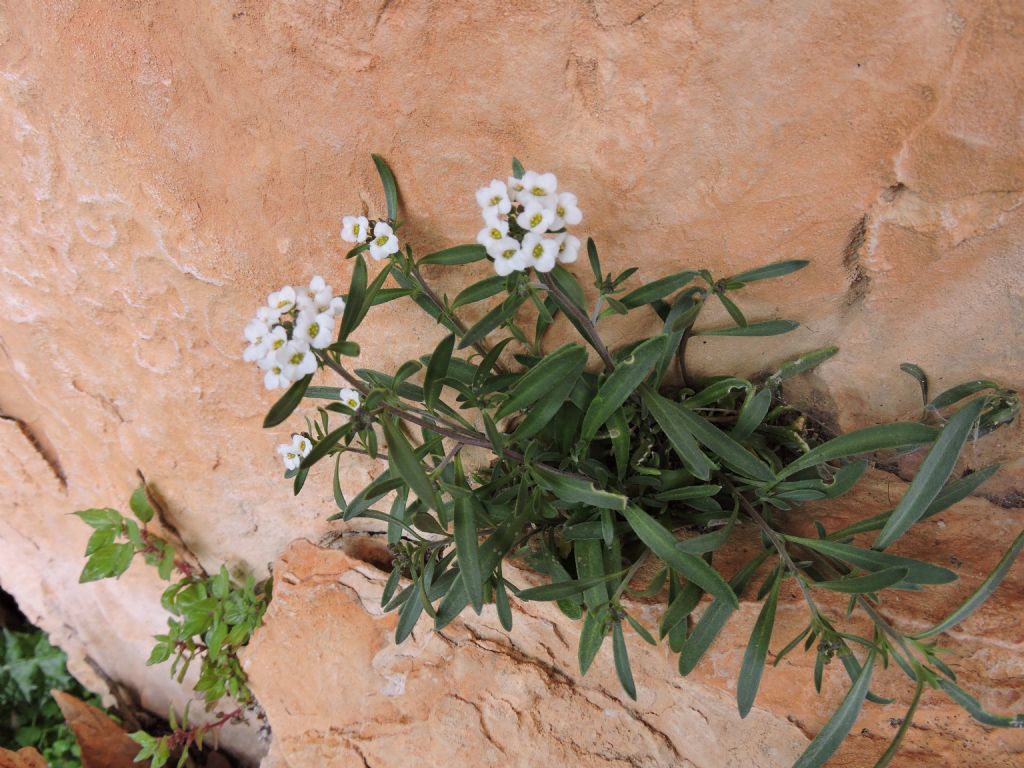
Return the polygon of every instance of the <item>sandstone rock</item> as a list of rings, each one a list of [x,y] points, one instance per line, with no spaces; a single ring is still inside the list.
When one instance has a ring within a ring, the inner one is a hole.
[[[132,768],[139,765],[133,761],[139,750],[138,745],[103,711],[86,703],[75,697],[60,691],[55,690],[51,692],[68,724],[71,728],[80,747],[82,759],[82,768]]]
[[[26,747],[16,752],[0,748],[0,768],[47,768],[46,760],[35,749],[30,747]]]
[[[295,536],[320,539],[332,504],[328,479],[315,472],[297,502],[272,450],[294,424],[261,434],[260,419],[273,400],[240,357],[242,324],[268,290],[321,273],[340,288],[350,276],[337,235],[340,214],[383,203],[368,152],[383,152],[398,172],[408,222],[401,234],[421,252],[472,239],[478,225],[472,192],[481,181],[506,174],[510,155],[557,174],[577,194],[608,269],[640,265],[644,281],[696,264],[726,275],[777,258],[811,258],[813,265],[791,279],[751,286],[741,303],[751,317],[789,316],[804,323],[796,333],[767,340],[710,339],[690,345],[698,373],[756,373],[808,348],[837,343],[842,353],[790,391],[842,429],[917,413],[917,386],[897,368],[906,359],[924,366],[938,389],[980,375],[1022,388],[1020,243],[1024,237],[1024,131],[1021,124],[1024,20],[1019,2],[953,0],[736,3],[710,8],[686,0],[468,4],[457,11],[444,2],[347,4],[189,1],[162,4],[54,3],[0,2],[0,287],[0,585],[69,653],[72,672],[97,691],[104,687],[93,666],[137,689],[145,705],[160,714],[187,698],[162,667],[145,667],[152,635],[164,627],[157,577],[138,565],[117,582],[77,585],[88,530],[66,513],[90,506],[124,505],[141,468],[168,500],[175,523],[203,562],[263,572]],[[396,303],[374,310],[360,336],[364,365],[386,370],[434,345],[441,333]],[[1007,469],[983,491],[998,503],[976,514],[1004,535],[1019,527],[1024,461],[1020,426],[985,441],[968,462],[1004,461]],[[483,268],[429,270],[440,288],[452,294]],[[380,468],[357,459],[346,464],[343,487],[353,493]],[[640,317],[607,328],[611,339],[625,340],[654,326]],[[999,623],[977,629],[995,647],[997,633],[1016,629]],[[235,747],[260,752],[252,733],[242,733]],[[962,529],[959,542],[974,551],[974,530]],[[992,696],[1011,699],[1000,682]]]

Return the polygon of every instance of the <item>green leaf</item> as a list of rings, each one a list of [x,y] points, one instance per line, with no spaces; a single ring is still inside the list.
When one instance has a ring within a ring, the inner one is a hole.
[[[994,593],[1016,560],[1024,546],[1024,530],[1016,538],[992,572],[971,596],[945,619],[926,631],[913,636],[916,639],[921,640],[945,632],[965,620]]]
[[[496,582],[495,593],[495,600],[497,612],[501,625],[506,631],[511,632],[513,625],[513,620],[510,603],[508,597],[504,581],[499,572]]]
[[[656,494],[656,499],[665,501],[680,500],[686,500],[713,497],[718,494],[722,489],[722,485],[694,485],[668,490]]]
[[[117,530],[113,528],[98,528],[100,529],[94,530],[87,543],[85,554],[87,556],[91,555],[100,549],[114,543],[117,535]]]
[[[830,346],[812,351],[784,364],[780,369],[768,378],[772,381],[777,383],[805,372],[818,366],[838,353],[838,347]]]
[[[116,578],[125,572],[130,565],[135,552],[133,544],[128,543],[121,544],[109,544],[96,550],[88,559],[79,578],[79,583],[85,583],[105,578]]]
[[[752,390],[748,393],[740,410],[735,424],[729,435],[735,442],[743,442],[760,426],[768,412],[772,402],[772,392],[766,388],[758,390]]]
[[[691,270],[687,270],[661,278],[634,290],[624,296],[620,300],[622,304],[631,309],[662,299],[692,281],[699,273]]]
[[[597,432],[641,384],[664,352],[667,341],[664,335],[651,338],[634,348],[628,356],[619,362],[615,369],[602,383],[597,394],[591,402],[584,417],[581,431],[583,440],[591,440]]]
[[[516,429],[510,439],[521,444],[526,440],[549,425],[563,407],[573,390],[582,372],[582,365],[579,372],[554,381],[549,389],[535,402],[526,411],[526,416]]]
[[[726,279],[726,283],[747,283],[784,276],[802,269],[811,263],[806,260],[783,260],[737,274]]]
[[[477,526],[474,506],[479,503],[474,496],[468,495],[458,495],[454,501],[454,535],[458,560],[460,577],[475,611],[480,614],[483,603],[483,576],[481,572]]]
[[[697,606],[704,592],[692,582],[688,582],[670,602],[663,616],[659,626],[659,637],[664,639],[673,629],[687,618]]]
[[[452,356],[455,340],[455,334],[450,334],[439,342],[430,358],[423,383],[424,401],[428,408],[433,409],[436,405],[443,388],[442,379],[447,375]]]
[[[347,434],[351,433],[352,429],[351,424],[345,424],[329,433],[314,445],[307,456],[303,458],[300,464],[300,470],[307,469],[311,467],[328,453],[338,442],[343,437]]]
[[[140,522],[147,523],[154,517],[154,511],[149,501],[146,491],[145,485],[140,485],[132,494],[130,500],[130,508]]]
[[[757,337],[780,335],[791,331],[799,326],[799,322],[787,320],[774,320],[749,324],[745,326],[737,326],[718,329],[711,329],[699,331],[694,335],[701,336]]]
[[[105,528],[110,528],[119,529],[122,521],[122,515],[116,510],[109,508],[80,510],[73,513],[89,526],[97,530]]]
[[[402,433],[394,418],[387,416],[380,419],[388,447],[389,460],[394,470],[409,486],[416,496],[440,514],[444,514],[443,504],[438,497],[435,487],[428,478],[420,461],[409,442]]]
[[[593,483],[580,477],[564,474],[543,465],[537,465],[532,468],[534,476],[542,486],[565,501],[584,504],[603,509],[610,509],[620,511],[625,510],[628,502],[627,496],[597,489]]]
[[[831,541],[818,539],[807,539],[784,534],[785,539],[865,570],[875,572],[892,568],[904,568],[908,570],[910,581],[917,584],[944,584],[957,580],[956,574],[944,568],[920,561]]]
[[[363,256],[359,255],[356,260],[352,275],[348,294],[345,298],[346,303],[343,312],[337,341],[344,341],[358,326],[366,294],[367,282],[367,266]]]
[[[730,299],[726,295],[723,291],[715,291],[716,296],[738,327],[747,328],[749,324],[739,307]]]
[[[948,483],[927,509],[921,519],[925,519],[940,513],[949,507],[968,497],[1000,468],[998,464],[989,466],[966,475],[955,481]],[[829,535],[829,539],[842,539],[860,533],[881,529],[894,511],[890,510],[846,527]]]
[[[604,584],[610,580],[622,575],[621,571],[620,573],[607,574],[583,579],[555,582],[520,591],[517,596],[521,601],[555,601],[580,595],[596,586]]]
[[[595,287],[600,288],[603,282],[601,267],[595,243],[592,238],[588,237],[586,247],[587,248],[588,260],[595,278]]]
[[[984,400],[979,398],[956,413],[944,427],[923,462],[913,481],[893,512],[873,545],[875,549],[885,549],[898,539],[918,521],[943,488],[949,477],[977,419],[984,406]]]
[[[525,169],[521,162],[517,159],[513,157],[512,162],[513,177],[517,179],[522,179],[525,173]]]
[[[288,418],[300,403],[312,378],[312,373],[295,382],[286,392],[271,408],[264,420],[263,428],[271,428],[278,425]]]
[[[372,154],[371,156],[379,174],[384,189],[388,218],[394,221],[398,219],[398,196],[395,178],[390,168],[384,159],[380,156],[376,154]]]
[[[498,294],[506,287],[507,277],[497,275],[485,279],[471,285],[458,294],[450,306],[454,310],[466,305],[474,303]]]
[[[874,593],[903,581],[909,576],[909,569],[902,567],[891,567],[861,576],[829,581],[810,582],[811,586],[838,592],[855,594]]]
[[[1024,727],[1024,713],[1009,717],[992,714],[983,709],[978,700],[951,681],[943,678],[938,678],[938,685],[952,700],[964,708],[978,722],[988,726],[997,727],[1009,727],[1020,728]]]
[[[621,623],[617,621],[612,624],[614,661],[617,675],[621,685],[629,697],[635,701],[637,697],[635,684],[632,674]]]
[[[557,383],[567,378],[577,379],[584,369],[587,359],[587,353],[583,347],[569,343],[546,356],[517,381],[510,391],[508,399],[502,404],[495,415],[495,419],[502,419],[517,411],[522,410],[536,401]]]
[[[581,674],[586,674],[602,644],[606,634],[606,626],[604,618],[595,611],[588,608],[580,634],[578,649],[578,660]]]
[[[783,469],[778,478],[782,479],[804,469],[844,457],[882,450],[913,447],[932,442],[938,434],[934,428],[915,422],[896,422],[894,423],[870,427],[837,437],[816,447]]]
[[[430,254],[420,259],[419,264],[428,264],[454,266],[467,264],[486,259],[487,255],[485,247],[478,244],[463,244]]]
[[[395,639],[395,644],[400,644],[410,635],[416,624],[423,610],[423,602],[413,594],[403,604],[399,612],[399,618],[396,626]]]
[[[927,406],[930,409],[941,410],[967,397],[987,389],[999,390],[999,385],[993,381],[985,380],[974,380],[954,387],[945,391],[932,400]]]
[[[699,586],[705,591],[728,602],[734,607],[738,606],[738,598],[720,574],[701,558],[681,550],[675,537],[655,519],[636,506],[627,506],[623,512],[627,521],[640,540],[652,550],[665,564]]]
[[[696,439],[683,421],[678,418],[679,413],[685,410],[680,404],[670,401],[648,388],[644,388],[641,393],[644,403],[667,437],[674,450],[687,469],[696,477],[702,480],[708,480],[712,469],[717,468],[705,454],[701,451]]]
[[[776,573],[771,590],[760,611],[746,648],[737,685],[737,699],[740,718],[746,718],[754,702],[763,672],[775,619],[780,587],[782,580],[783,568],[778,568]]]
[[[774,480],[775,476],[771,469],[728,435],[701,417],[678,404],[665,401],[670,411],[672,419],[726,464],[744,476],[768,482]],[[652,412],[664,430],[665,425],[656,413]],[[644,401],[650,403],[647,393]],[[701,480],[708,478],[699,476]]]
[[[460,343],[458,348],[463,349],[481,340],[491,332],[514,316],[519,308],[526,300],[526,296],[514,296],[494,307],[475,324],[467,330]]]
[[[899,366],[901,370],[914,378],[918,383],[920,387],[922,395],[922,401],[926,406],[928,401],[929,383],[927,376],[923,370],[917,365],[910,363],[903,363]]]
[[[846,738],[858,716],[867,694],[874,665],[876,651],[872,650],[865,661],[862,670],[841,704],[829,721],[815,737],[792,768],[821,768]]]

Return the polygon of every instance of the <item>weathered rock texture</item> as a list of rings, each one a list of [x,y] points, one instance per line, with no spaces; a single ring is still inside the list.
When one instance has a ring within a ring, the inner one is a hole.
[[[382,152],[398,171],[408,218],[403,235],[421,251],[471,239],[479,226],[471,193],[480,182],[506,174],[511,154],[533,167],[555,170],[584,206],[585,226],[611,268],[640,264],[645,281],[686,266],[707,266],[723,274],[779,258],[811,258],[813,266],[791,279],[750,289],[743,305],[757,319],[783,313],[804,325],[788,337],[691,345],[699,372],[756,372],[798,351],[835,342],[843,351],[794,392],[844,429],[915,411],[917,386],[897,368],[906,359],[924,366],[938,387],[981,375],[1022,387],[1024,190],[1024,9],[1019,2],[944,0],[740,3],[606,1],[492,3],[193,0],[136,3],[0,1],[0,275],[0,487],[0,584],[70,653],[75,674],[99,688],[95,667],[137,688],[147,706],[160,711],[186,697],[161,668],[145,668],[150,635],[163,627],[156,576],[137,567],[116,583],[76,585],[87,530],[66,513],[88,506],[124,504],[140,468],[169,501],[176,525],[203,562],[262,571],[298,536],[316,540],[329,530],[330,484],[317,472],[296,502],[272,451],[290,427],[263,434],[259,420],[272,399],[240,356],[242,323],[268,291],[319,272],[341,287],[349,276],[337,235],[340,214],[383,204],[368,152]],[[374,311],[360,336],[365,363],[384,370],[436,343],[438,330],[397,303]],[[996,501],[976,518],[1008,536],[1020,525],[1022,461],[1020,427],[982,443],[968,465],[999,457],[1008,468],[985,492]],[[1018,669],[977,660],[976,690],[994,705],[1021,708]],[[452,723],[475,708],[454,698],[461,654],[423,635],[430,660],[452,659],[434,684]],[[775,753],[781,761],[803,738],[785,721],[792,704],[780,696],[757,718],[767,733],[794,739]],[[997,605],[970,624],[985,648],[1020,650],[1020,636],[991,618]],[[923,725],[952,751],[958,737],[997,752],[991,735],[972,725],[956,737],[938,716]],[[671,754],[667,743],[633,723],[638,744],[651,765]],[[354,656],[369,654],[384,620],[363,617],[364,635],[343,648]],[[378,468],[354,459],[346,465],[345,488],[358,488]],[[527,663],[505,667],[538,692],[552,683]],[[465,284],[459,269],[429,275],[450,292]],[[943,543],[973,551],[974,529],[951,527],[960,537]],[[611,338],[629,339],[645,321],[609,325]],[[385,750],[388,734],[370,729],[361,748]],[[269,712],[290,692],[264,688]],[[812,731],[826,710],[799,716]],[[733,668],[714,667],[720,685]],[[1001,593],[1019,598],[1019,580]]]

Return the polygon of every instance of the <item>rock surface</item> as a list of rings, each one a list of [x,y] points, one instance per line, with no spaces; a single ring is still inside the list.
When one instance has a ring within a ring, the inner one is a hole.
[[[791,279],[752,286],[741,304],[751,317],[790,316],[804,324],[795,334],[766,340],[717,339],[691,346],[698,373],[757,372],[809,348],[837,343],[842,353],[794,388],[792,394],[844,429],[917,411],[917,386],[897,368],[906,359],[924,366],[938,389],[979,375],[1022,388],[1024,208],[1024,8],[1011,0],[923,0],[704,4],[682,0],[574,0],[562,3],[474,3],[455,11],[444,2],[294,2],[185,0],[174,3],[0,1],[0,432],[0,585],[69,653],[74,674],[98,690],[105,675],[130,684],[156,713],[184,704],[185,694],[160,667],[145,667],[151,635],[164,627],[156,576],[137,566],[117,582],[77,585],[88,530],[66,513],[90,506],[124,506],[140,468],[166,498],[178,529],[203,562],[262,572],[297,536],[316,540],[332,529],[330,480],[315,473],[297,502],[272,450],[292,427],[262,433],[259,422],[272,399],[240,357],[242,324],[268,291],[319,272],[341,289],[350,275],[337,234],[340,214],[383,205],[369,153],[384,153],[398,173],[408,217],[403,236],[420,252],[472,239],[479,225],[471,194],[479,183],[506,174],[510,155],[552,171],[582,200],[585,233],[594,236],[609,269],[640,265],[644,281],[693,265],[727,274],[780,258],[810,258],[814,264]],[[397,303],[374,310],[359,336],[365,365],[384,370],[435,345],[439,330]],[[1024,464],[1020,426],[982,442],[966,464],[1007,463],[978,520],[1008,536],[1020,527]],[[978,685],[1006,708],[1020,703],[1013,663],[975,659]],[[1015,625],[978,624],[986,648],[1020,647]],[[358,459],[347,464],[342,484],[353,492],[379,469]],[[465,284],[458,270],[438,268],[428,276],[451,294]],[[647,320],[608,326],[610,339],[630,339]],[[957,528],[954,544],[974,553],[975,530]],[[769,707],[788,734],[783,695]],[[255,757],[261,748],[249,733],[235,741]],[[939,741],[949,731],[941,718],[929,726]],[[648,735],[651,761],[667,746]],[[826,709],[801,720],[812,731]]]
[[[55,690],[51,692],[73,733],[81,751],[82,768],[138,768],[139,764],[133,760],[139,752],[139,746],[103,711],[63,692]],[[142,764],[148,767],[148,760]]]

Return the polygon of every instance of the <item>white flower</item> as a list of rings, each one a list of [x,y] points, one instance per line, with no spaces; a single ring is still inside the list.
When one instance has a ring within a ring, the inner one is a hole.
[[[345,299],[340,296],[336,296],[331,299],[327,308],[325,311],[329,314],[336,317],[342,314],[346,305]]]
[[[531,200],[545,204],[553,202],[557,187],[557,177],[552,173],[539,174],[533,171],[526,171],[522,180],[523,188],[517,199],[525,205]]]
[[[333,295],[331,286],[327,285],[323,277],[315,276],[307,288],[296,287],[296,303],[301,311],[311,311],[316,314],[326,311],[330,305]]]
[[[243,354],[243,359],[248,362],[253,362],[258,360],[265,356],[268,350],[270,330],[268,324],[257,318],[249,322],[245,328],[244,334],[246,339],[249,343]]]
[[[392,227],[385,222],[377,222],[374,227],[373,234],[373,239],[370,243],[370,254],[376,260],[380,260],[392,254],[396,253],[399,249],[398,241],[394,234]]]
[[[542,238],[540,234],[530,232],[523,238],[522,249],[527,266],[532,266],[539,272],[548,272],[552,270],[555,264],[559,245],[555,238]]]
[[[342,224],[341,237],[344,241],[352,243],[360,243],[364,242],[369,234],[369,223],[367,217],[363,216],[344,216]]]
[[[508,177],[507,187],[510,197],[517,202],[520,198],[520,195],[524,189],[523,180],[515,178],[514,176]]]
[[[562,263],[574,263],[577,259],[581,243],[577,237],[566,233],[562,233],[554,238],[558,245],[557,260]]]
[[[507,237],[487,248],[494,261],[494,267],[497,274],[505,277],[515,271],[525,271],[527,264],[526,258],[518,242],[513,238]]]
[[[288,312],[295,307],[296,299],[296,294],[294,289],[290,286],[285,286],[279,291],[269,294],[267,304],[270,309],[276,311],[280,314]]]
[[[282,312],[268,306],[263,306],[258,309],[256,313],[256,318],[269,326],[275,324],[279,319]]]
[[[308,343],[312,348],[321,349],[329,345],[332,341],[335,322],[333,315],[326,312],[315,314],[310,311],[301,311],[298,316],[293,332],[294,339]]]
[[[490,243],[498,241],[507,236],[509,230],[509,226],[507,221],[498,217],[496,213],[490,212],[485,215],[485,220],[486,226],[477,234],[477,242],[486,247]]]
[[[517,216],[516,221],[523,229],[533,233],[545,233],[549,228],[553,221],[555,214],[553,209],[546,208],[535,200],[530,200],[525,203],[523,211]]]
[[[582,219],[582,214],[577,205],[577,197],[572,193],[565,192],[558,194],[554,207],[555,214],[552,226],[553,230],[561,229],[568,225],[574,225],[579,224]]]
[[[488,186],[478,189],[476,193],[476,200],[482,209],[486,220],[488,213],[508,214],[511,209],[511,202],[506,184],[494,178]]]
[[[302,459],[309,455],[312,448],[312,443],[306,436],[299,434],[294,434],[292,443],[286,444],[282,444],[277,447],[277,453],[282,456],[286,470],[292,471],[298,469],[301,463]]]
[[[284,373],[283,368],[275,363],[273,359],[268,357],[260,361],[260,366],[267,369],[264,380],[265,386],[267,390],[278,388],[288,387],[293,382]],[[267,361],[267,365],[263,364]]]
[[[292,381],[297,381],[306,375],[314,373],[317,368],[317,362],[307,342],[297,339],[293,339],[277,350],[275,357],[276,366],[280,367],[283,375]]]
[[[360,393],[354,389],[348,387],[339,389],[339,398],[342,403],[352,409],[353,411],[358,409],[361,401]]]

